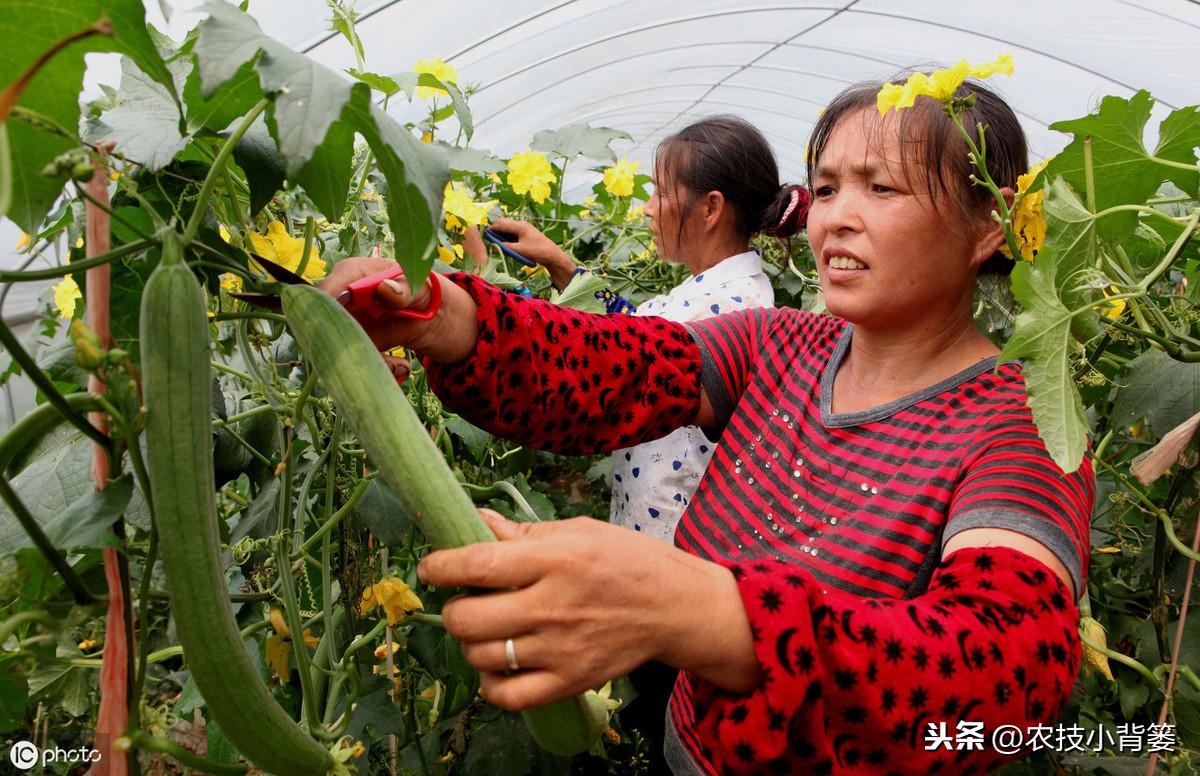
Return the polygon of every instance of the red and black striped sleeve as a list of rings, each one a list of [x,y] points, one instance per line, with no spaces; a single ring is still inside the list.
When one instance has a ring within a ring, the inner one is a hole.
[[[957,534],[973,528],[999,528],[1014,531],[1035,539],[1053,552],[1070,573],[1076,591],[1083,591],[1090,554],[1090,521],[1094,506],[1095,480],[1089,457],[1085,455],[1080,466],[1068,475],[1054,462],[1038,432],[1024,398],[1019,373],[1014,372],[1015,381],[1001,385],[995,390],[1013,390],[1010,399],[993,401],[987,431],[966,458],[966,474],[954,490],[942,544]],[[1000,370],[1020,370],[1016,364],[1004,364]]]
[[[444,276],[468,292],[477,305],[478,338],[474,352],[460,362],[444,366],[422,357],[431,387],[448,408],[497,436],[541,449],[570,455],[606,452],[659,438],[694,421],[700,407],[700,353],[684,326],[661,318],[590,314],[505,292],[470,274],[454,273]]]
[[[1080,665],[1077,606],[1061,579],[1038,561],[1011,548],[963,548],[942,560],[926,593],[909,600],[866,598],[820,587],[805,569],[769,560],[731,566],[751,625],[760,672],[760,684],[752,693],[731,693],[689,676],[680,681],[692,681],[691,726],[674,711],[674,725],[687,731],[682,741],[705,772],[733,774],[854,773],[902,774],[985,773],[1014,755],[997,753],[990,745],[992,731],[1002,725],[1030,726],[1054,722],[1067,701]],[[940,733],[958,740],[970,729],[978,730],[979,746],[938,745]]]
[[[748,381],[748,377],[770,324],[777,312],[774,308],[751,308],[687,323],[687,327],[700,349],[702,363],[701,374],[703,386],[716,413],[715,429],[723,428],[728,421]]]

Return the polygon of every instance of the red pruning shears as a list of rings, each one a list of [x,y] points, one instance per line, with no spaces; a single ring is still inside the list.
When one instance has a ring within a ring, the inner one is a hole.
[[[348,285],[346,289],[336,295],[335,300],[348,309],[373,320],[381,320],[391,318],[406,318],[418,320],[428,320],[434,317],[441,303],[441,285],[431,277],[427,281],[431,288],[431,299],[424,309],[418,310],[384,308],[377,303],[376,288],[385,280],[393,280],[403,276],[403,270],[397,266],[361,278]],[[252,253],[251,257],[267,271],[275,280],[288,285],[313,285],[307,279],[272,261]],[[280,294],[244,292],[237,292],[229,295],[253,305],[276,311],[282,310]]]

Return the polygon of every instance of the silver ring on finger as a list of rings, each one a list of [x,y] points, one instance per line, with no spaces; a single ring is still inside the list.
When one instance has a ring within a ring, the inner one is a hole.
[[[507,638],[504,644],[505,660],[509,670],[515,672],[521,670],[516,656],[513,638]]]

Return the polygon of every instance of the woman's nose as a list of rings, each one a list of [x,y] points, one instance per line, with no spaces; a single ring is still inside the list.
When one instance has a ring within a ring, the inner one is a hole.
[[[824,198],[820,208],[823,224],[826,230],[833,233],[856,230],[861,228],[861,222],[860,203],[856,194],[852,191],[842,190],[833,196]]]

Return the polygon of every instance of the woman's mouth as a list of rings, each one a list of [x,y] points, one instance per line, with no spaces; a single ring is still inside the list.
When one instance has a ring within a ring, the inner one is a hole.
[[[846,256],[839,255],[830,257],[827,262],[830,269],[857,270],[863,270],[867,269],[867,265],[853,258]]]

